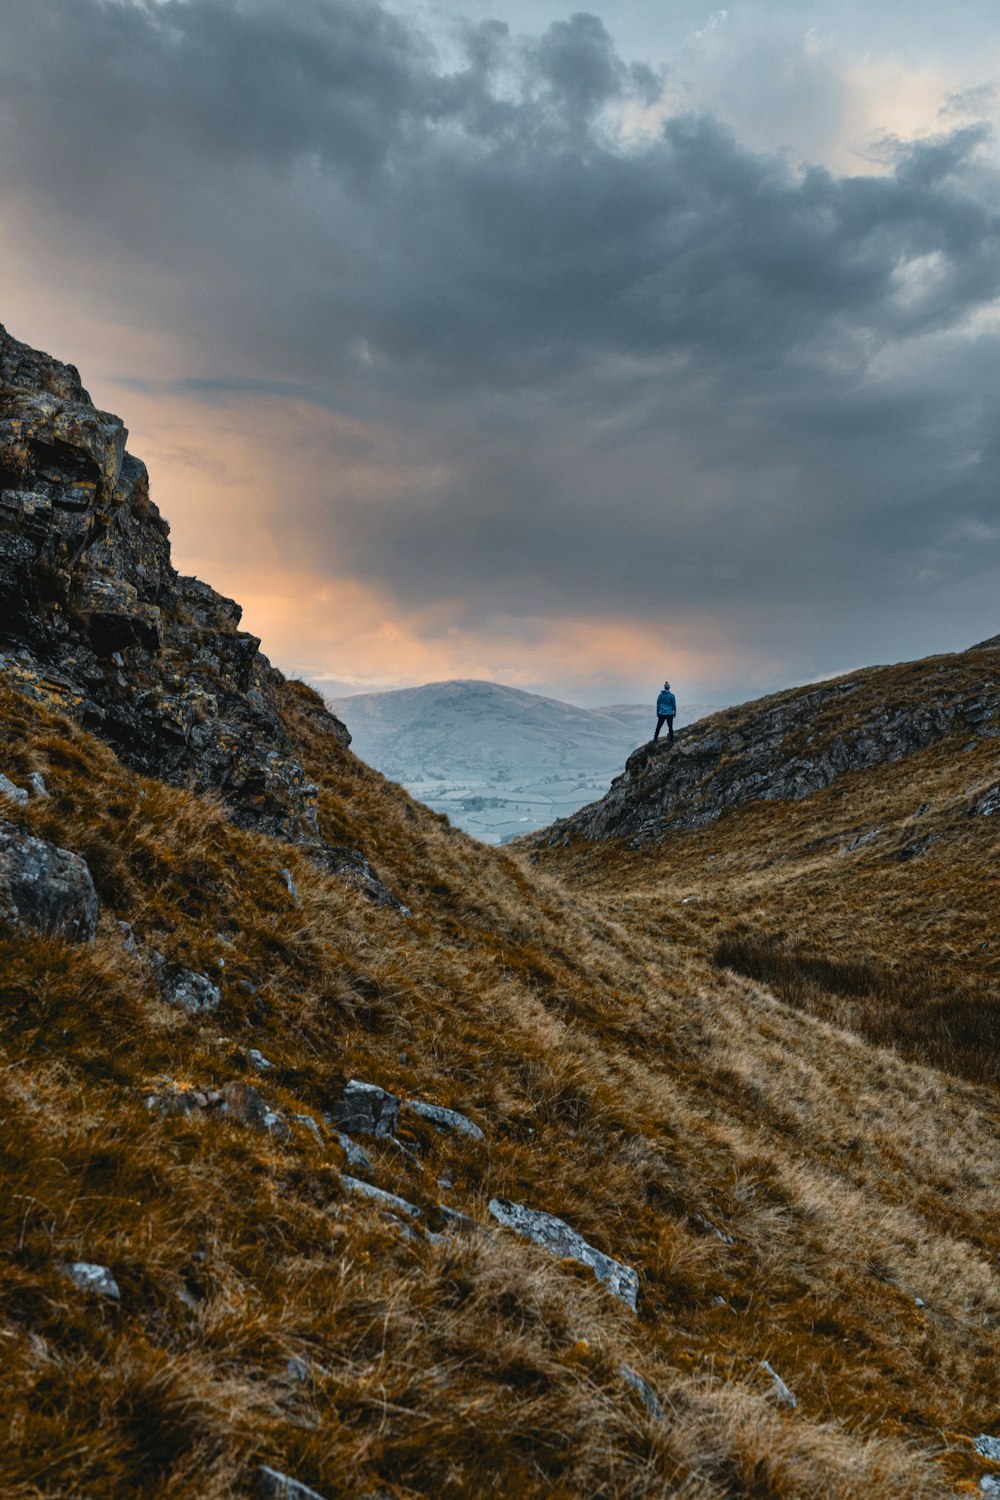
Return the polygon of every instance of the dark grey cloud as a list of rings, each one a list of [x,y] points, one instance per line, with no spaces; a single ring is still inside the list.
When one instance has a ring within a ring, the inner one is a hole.
[[[410,436],[448,477],[363,510],[331,451],[328,495],[281,496],[281,546],[385,582],[407,603],[467,597],[467,613],[713,614],[733,634],[768,641],[796,615],[803,669],[990,633],[996,622],[976,617],[1000,582],[997,333],[981,316],[1000,295],[1000,191],[982,127],[966,124],[933,141],[885,143],[891,171],[849,178],[755,154],[711,117],[671,117],[653,138],[623,135],[621,110],[656,98],[660,74],[622,58],[598,16],[576,13],[527,38],[492,20],[459,32],[460,62],[445,64],[416,25],[368,0],[6,0],[0,70],[0,184],[10,214],[26,203],[47,226],[47,256],[89,259],[102,293],[187,339],[193,365],[181,388],[214,400],[252,395],[309,402]],[[967,116],[974,97],[945,102]]]

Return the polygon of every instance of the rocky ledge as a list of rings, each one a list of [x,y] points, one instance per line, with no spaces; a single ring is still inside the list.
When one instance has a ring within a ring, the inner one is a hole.
[[[127,431],[118,417],[96,409],[74,368],[17,342],[0,325],[0,671],[31,695],[54,702],[111,745],[131,769],[174,783],[220,793],[240,826],[319,846],[316,791],[288,746],[277,699],[283,679],[260,652],[258,638],[240,629],[241,607],[196,578],[180,576],[172,566],[168,526],[151,500],[146,467],[126,449]],[[342,722],[324,713],[327,727],[345,747],[350,737]]]
[[[635,848],[675,831],[705,827],[728,811],[758,801],[800,801],[846,774],[905,758],[956,732],[981,737],[1000,737],[1000,640],[999,636],[969,649],[976,654],[975,689],[968,690],[970,653],[898,667],[868,669],[855,676],[805,688],[720,713],[679,731],[673,745],[662,739],[637,748],[605,797],[534,836],[535,844],[565,843],[575,836],[590,840],[623,839]]]

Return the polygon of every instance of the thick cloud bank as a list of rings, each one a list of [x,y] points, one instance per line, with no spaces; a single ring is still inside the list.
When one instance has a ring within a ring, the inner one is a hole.
[[[667,624],[710,621],[722,640],[755,647],[800,675],[889,654],[944,648],[995,630],[1000,578],[997,297],[1000,292],[1000,186],[981,127],[966,125],[934,139],[890,144],[890,170],[854,178],[753,153],[710,115],[654,117],[665,75],[622,58],[599,18],[579,13],[524,38],[497,21],[468,26],[443,56],[428,33],[369,0],[6,0],[0,70],[0,182],[9,214],[119,319],[164,329],[188,351],[188,371],[166,393],[215,403],[263,397],[313,411],[299,475],[280,494],[280,546],[286,559],[369,580],[407,609],[441,608],[454,631],[491,619],[601,618]],[[158,377],[148,366],[123,372],[149,384]]]

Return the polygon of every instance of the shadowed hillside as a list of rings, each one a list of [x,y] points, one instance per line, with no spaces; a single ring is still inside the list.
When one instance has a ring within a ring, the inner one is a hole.
[[[950,730],[907,759],[844,775],[813,798],[739,808],[670,846],[584,842],[523,854],[479,846],[358,760],[316,694],[270,669],[229,601],[173,573],[164,530],[114,419],[93,412],[74,373],[0,336],[0,578],[6,602],[0,682],[0,1098],[4,1122],[0,1272],[5,1497],[391,1497],[442,1496],[939,1500],[975,1490],[989,1463],[972,1438],[995,1429],[995,1341],[1000,1312],[1000,1112],[995,1088],[884,1051],[782,991],[784,969],[746,978],[759,928],[794,959],[809,928],[805,900],[821,908],[830,962],[856,963],[881,929],[866,900],[869,863],[905,846],[901,825],[842,855],[803,848],[811,837],[848,843],[909,799],[967,877],[990,819],[986,740],[963,755]],[[886,963],[926,920],[929,952],[987,941],[989,917],[935,894],[921,854],[883,867],[911,893],[886,931]],[[803,875],[799,918],[780,877],[797,838]],[[966,768],[961,821],[954,764]]]

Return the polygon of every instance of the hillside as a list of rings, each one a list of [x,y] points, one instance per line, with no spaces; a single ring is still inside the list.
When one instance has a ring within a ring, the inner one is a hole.
[[[117,419],[94,411],[75,372],[0,335],[0,579],[4,641],[0,673],[0,947],[3,1236],[0,1263],[4,1497],[282,1497],[287,1500],[474,1496],[710,1500],[937,1500],[975,1492],[992,1463],[977,1434],[996,1433],[996,1331],[1000,1317],[1000,1101],[992,1085],[894,1056],[717,961],[718,938],[755,907],[781,910],[781,860],[796,838],[829,838],[831,817],[916,798],[929,833],[955,821],[950,872],[965,871],[958,906],[979,882],[980,912],[951,912],[948,891],[915,884],[899,932],[931,922],[934,944],[967,954],[973,922],[986,942],[996,917],[980,839],[994,828],[985,767],[995,742],[956,726],[920,752],[847,775],[800,801],[748,805],[693,831],[683,871],[670,843],[584,840],[520,851],[485,849],[364,764],[314,692],[275,673],[238,625],[238,606],[172,571],[166,530]],[[845,905],[822,916],[847,941],[861,931]],[[914,855],[892,873],[917,882],[930,867]],[[876,857],[874,840],[840,862],[854,871]],[[974,815],[948,810],[961,781]],[[736,819],[758,819],[723,853]],[[861,801],[831,804],[851,784]],[[985,653],[967,675],[989,676]]]
[[[671,920],[684,903],[690,943],[717,961],[772,986],[785,1000],[912,1056],[979,1078],[1000,1083],[1000,966],[994,938],[1000,905],[993,876],[1000,844],[1000,638],[960,653],[866,671],[722,712],[681,733],[673,750],[648,744],[634,753],[606,796],[539,837],[564,851],[558,865],[586,887],[639,903],[648,921]],[[614,856],[594,860],[594,841]]]
[[[469,680],[428,684],[417,688],[334,699],[330,705],[351,731],[355,753],[461,828],[488,843],[500,843],[570,814],[606,789],[627,756],[650,736],[656,713],[640,704],[588,709],[490,682]],[[680,708],[679,723],[691,722],[709,710],[699,705]]]

